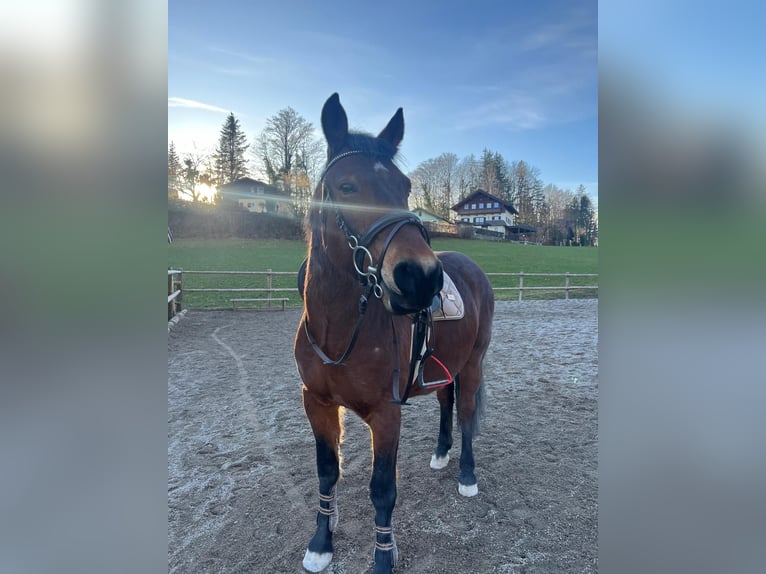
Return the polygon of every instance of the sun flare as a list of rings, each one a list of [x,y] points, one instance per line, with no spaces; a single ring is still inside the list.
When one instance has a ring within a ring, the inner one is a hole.
[[[197,201],[209,203],[213,203],[217,192],[216,188],[210,185],[202,183],[198,183],[195,188],[195,194],[197,198]],[[193,201],[192,195],[187,192],[178,193],[180,198],[187,201]]]

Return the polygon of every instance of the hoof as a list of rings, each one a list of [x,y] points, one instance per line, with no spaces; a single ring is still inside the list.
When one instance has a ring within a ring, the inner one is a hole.
[[[472,497],[478,494],[478,484],[468,485],[464,485],[461,483],[459,483],[458,490],[460,495],[467,497]]]
[[[318,553],[307,550],[302,563],[304,569],[310,572],[319,572],[326,568],[331,563],[333,555],[331,552],[323,553]]]
[[[430,463],[430,468],[437,470],[443,469],[448,465],[449,459],[449,452],[443,457],[439,457],[435,454],[432,455]]]

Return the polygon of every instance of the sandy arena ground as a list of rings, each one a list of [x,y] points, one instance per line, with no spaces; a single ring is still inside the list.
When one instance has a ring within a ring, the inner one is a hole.
[[[418,398],[404,410],[398,469],[398,498],[394,514],[400,573],[597,573],[598,305],[596,300],[497,302],[492,343],[485,363],[486,411],[481,434],[474,442],[479,495],[468,500],[456,493],[460,446],[458,426],[448,467],[438,471],[428,468],[438,429],[438,404],[434,395]],[[301,404],[300,382],[292,355],[292,342],[300,314],[298,310],[268,312],[190,311],[168,332],[168,572],[173,573],[302,573],[301,559],[315,527],[317,488],[313,438]],[[341,480],[338,485],[340,521],[334,536],[335,556],[327,574],[358,574],[371,571],[373,547],[373,510],[368,494],[371,460],[369,434],[364,424],[350,411],[347,415]]]

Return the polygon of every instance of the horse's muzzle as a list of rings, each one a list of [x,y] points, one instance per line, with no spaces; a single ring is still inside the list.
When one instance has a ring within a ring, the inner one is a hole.
[[[391,311],[395,314],[407,314],[419,311],[430,306],[435,295],[439,293],[443,285],[443,268],[441,263],[436,259],[436,265],[426,268],[418,262],[408,260],[397,263],[392,274],[397,288],[388,292]]]

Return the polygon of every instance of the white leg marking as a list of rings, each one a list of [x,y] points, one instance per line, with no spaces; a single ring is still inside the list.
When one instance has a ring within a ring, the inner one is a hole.
[[[461,483],[459,483],[458,490],[460,495],[467,497],[472,497],[478,494],[478,484],[470,485],[464,485]]]
[[[430,468],[437,470],[443,469],[447,466],[450,459],[449,456],[449,452],[443,457],[437,457],[436,453],[432,455],[430,463]]]
[[[320,572],[329,565],[332,560],[333,555],[331,552],[325,553],[318,553],[307,550],[303,560],[303,567],[310,572]]]

